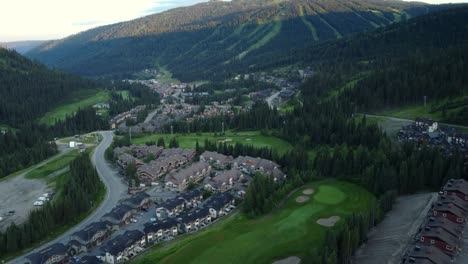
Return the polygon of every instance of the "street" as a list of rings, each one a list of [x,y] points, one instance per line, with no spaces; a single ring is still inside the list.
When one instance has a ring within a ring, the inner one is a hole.
[[[28,252],[24,252],[24,254],[6,263],[11,263],[20,264],[24,263],[24,257],[30,254],[43,250],[46,246],[57,243],[67,244],[70,235],[82,229],[91,223],[99,221],[101,217],[112,209],[117,204],[119,200],[127,196],[127,188],[117,171],[111,167],[104,157],[105,151],[111,144],[114,136],[113,131],[103,131],[99,133],[103,136],[103,139],[95,151],[92,157],[92,161],[96,168],[98,173],[106,188],[106,195],[100,206],[96,209],[83,221],[55,239],[46,243],[39,247],[37,247],[33,250]]]

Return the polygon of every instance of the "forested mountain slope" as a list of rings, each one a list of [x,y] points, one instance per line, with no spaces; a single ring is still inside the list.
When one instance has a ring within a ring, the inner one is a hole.
[[[72,92],[82,89],[94,89],[98,88],[96,82],[87,80],[57,71],[53,71],[38,63],[32,61],[22,56],[15,52],[0,48],[0,124],[6,124],[13,127],[18,127],[27,122],[33,121],[54,107],[62,100],[70,96]]]
[[[467,124],[468,108],[465,98],[468,94],[468,38],[468,6],[436,12],[382,29],[331,42],[299,51],[289,57],[281,59],[269,67],[287,64],[291,61],[302,61],[307,65],[313,64],[318,73],[309,81],[310,95],[322,100],[331,99],[335,100],[337,96],[353,104],[354,111],[367,112],[394,108],[422,103],[425,95],[431,105],[432,111],[444,112],[441,121]]]
[[[157,65],[165,66],[177,77],[184,80],[212,79],[214,75],[226,75],[232,71],[251,66],[262,60],[316,43],[339,38],[354,33],[370,30],[446,7],[398,1],[368,0],[287,0],[280,1],[264,0],[251,1],[238,0],[229,2],[213,1],[183,8],[179,8],[127,22],[97,28],[60,40],[47,43],[31,51],[27,55],[49,65],[84,75],[93,76],[111,75],[123,77],[129,73]]]

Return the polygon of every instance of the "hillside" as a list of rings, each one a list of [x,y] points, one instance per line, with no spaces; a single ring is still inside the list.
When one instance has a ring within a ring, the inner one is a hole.
[[[50,70],[43,65],[31,61],[15,52],[0,48],[0,124],[5,124],[13,127],[17,127],[38,118],[51,109],[59,102],[64,99],[69,98],[72,93],[79,90],[97,89],[97,83],[74,76],[60,72]]]
[[[6,42],[0,43],[0,47],[3,47],[9,49],[13,49],[17,51],[18,53],[23,54],[24,54],[33,49],[46,42],[47,41],[37,40],[38,41],[33,40],[31,41],[24,41]]]
[[[124,77],[130,73],[146,68],[164,66],[182,80],[212,79],[220,75],[226,76],[230,71],[241,69],[273,56],[286,53],[291,50],[303,48],[311,44],[339,38],[358,32],[366,31],[430,12],[444,7],[412,2],[373,0],[285,0],[281,1],[263,0],[254,1],[239,0],[230,2],[212,1],[188,7],[180,8],[130,21],[97,28],[60,40],[46,43],[28,53],[29,57],[40,60],[46,64],[80,74],[90,76],[112,75],[116,77]],[[216,68],[216,76],[212,73]]]

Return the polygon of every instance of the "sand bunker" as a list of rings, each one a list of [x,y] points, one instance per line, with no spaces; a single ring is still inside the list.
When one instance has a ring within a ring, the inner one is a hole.
[[[244,140],[248,141],[251,141],[253,139],[250,138],[248,138]]]
[[[317,223],[320,225],[328,227],[333,227],[340,219],[340,217],[338,216],[332,216],[328,218],[322,218],[317,220]]]
[[[300,203],[304,203],[310,199],[308,196],[300,196],[296,198],[296,202]]]
[[[271,264],[299,264],[301,263],[301,259],[299,257],[295,256],[292,256],[281,260],[275,261]]]
[[[228,138],[226,139],[225,139],[221,141],[218,142],[225,143],[230,142],[234,140],[232,138]]]
[[[307,189],[303,191],[303,194],[306,195],[310,195],[314,193],[314,190],[312,189]]]

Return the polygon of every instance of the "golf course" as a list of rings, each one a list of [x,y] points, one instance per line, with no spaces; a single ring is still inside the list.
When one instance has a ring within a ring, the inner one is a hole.
[[[308,184],[295,191],[280,208],[267,215],[250,220],[239,211],[235,212],[198,233],[181,236],[170,242],[166,242],[155,245],[145,254],[131,262],[136,264],[157,263],[245,263],[270,263],[274,261],[293,256],[301,258],[304,263],[309,263],[315,256],[313,252],[320,251],[324,240],[325,230],[341,224],[347,215],[366,211],[369,206],[375,202],[375,197],[364,189],[351,183],[331,180],[327,180]],[[319,224],[322,220],[326,224]]]
[[[233,132],[229,131],[222,136],[216,136],[212,133],[186,134],[177,134],[174,136],[177,140],[181,148],[195,148],[197,139],[202,147],[206,138],[207,139],[213,142],[225,142],[228,144],[233,144],[240,143],[246,145],[251,145],[258,148],[265,147],[270,147],[277,151],[281,154],[292,149],[292,145],[284,140],[271,136],[262,135],[260,131]],[[172,137],[170,134],[155,134],[141,137],[136,137],[131,140],[133,144],[141,145],[147,142],[152,141],[156,142],[159,138],[163,137],[167,145]]]

